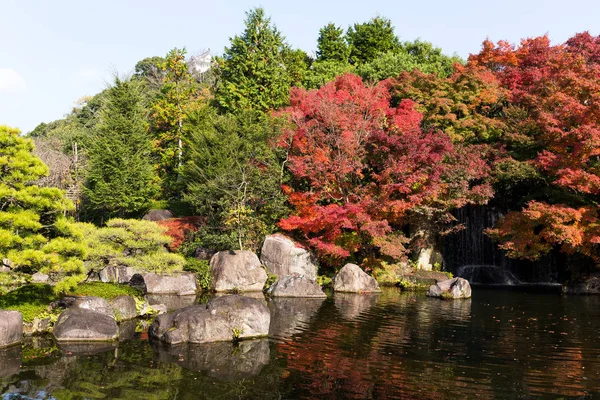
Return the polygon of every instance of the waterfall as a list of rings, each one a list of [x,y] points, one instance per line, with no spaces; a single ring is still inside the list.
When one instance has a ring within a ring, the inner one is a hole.
[[[500,250],[484,232],[486,228],[494,227],[504,213],[500,208],[491,205],[479,206],[468,205],[453,212],[454,217],[466,228],[462,230],[445,236],[442,241],[444,264],[444,270],[449,271],[474,283],[491,284],[514,285],[521,283],[557,283],[565,264],[565,259],[555,252],[534,262],[507,258],[505,251]]]

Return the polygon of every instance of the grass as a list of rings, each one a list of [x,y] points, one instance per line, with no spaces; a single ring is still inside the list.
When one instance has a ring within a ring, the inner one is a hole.
[[[123,295],[128,295],[134,297],[142,297],[142,293],[138,290],[123,284],[114,284],[98,282],[91,282],[89,283],[84,283],[77,286],[74,291],[70,292],[69,295],[80,296],[92,296],[99,297],[110,300]]]

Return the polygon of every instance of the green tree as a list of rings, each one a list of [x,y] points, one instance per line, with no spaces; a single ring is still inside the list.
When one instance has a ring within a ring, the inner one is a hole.
[[[73,209],[73,204],[67,199],[62,191],[56,188],[41,188],[31,183],[48,174],[48,169],[41,160],[32,154],[34,147],[32,140],[22,138],[18,129],[0,126],[0,265],[10,279],[0,279],[3,283],[39,272],[49,275],[52,281],[58,282],[54,290],[61,292],[70,289],[85,278],[83,271],[83,259],[86,253],[82,232],[74,222],[66,216],[67,212]]]
[[[186,50],[174,48],[167,55],[165,61],[161,66],[164,75],[159,97],[152,107],[151,122],[151,129],[154,139],[154,151],[157,158],[157,165],[164,197],[168,199],[179,199],[182,191],[181,169],[184,161],[184,144],[185,140],[184,123],[186,116],[197,103],[198,91],[198,86],[190,74],[185,58]]]
[[[400,44],[390,20],[384,17],[376,16],[366,23],[356,24],[349,28],[346,35],[347,41],[350,46],[350,59],[353,64],[359,64],[369,62],[373,60],[381,54],[398,49]]]
[[[95,127],[93,141],[88,149],[89,165],[86,186],[84,190],[90,208],[98,213],[101,219],[112,216],[123,216],[139,213],[147,207],[155,192],[153,168],[150,157],[151,153],[151,141],[147,134],[146,111],[144,104],[144,97],[139,83],[131,80],[127,81],[115,78],[114,86],[109,89],[100,112],[98,123]]]
[[[252,109],[263,111],[275,109],[288,103],[291,80],[289,69],[285,62],[285,54],[288,48],[281,33],[274,27],[262,8],[255,8],[246,13],[245,29],[241,36],[237,35],[231,39],[231,46],[225,49],[225,53],[220,62],[220,76],[218,80],[215,96],[216,103],[225,111],[245,110]]]
[[[338,27],[332,23],[331,23],[320,29],[317,44],[317,51],[316,53],[318,61],[332,61],[342,63],[347,63],[350,55],[350,49],[345,39],[343,29]]]
[[[275,153],[268,144],[275,131],[274,120],[258,111],[247,111],[237,114],[218,115],[208,107],[194,117],[194,127],[190,151],[192,155],[186,169],[187,192],[185,197],[195,208],[197,213],[206,217],[206,226],[200,229],[197,234],[198,244],[218,250],[238,248],[256,250],[265,235],[273,231],[278,220],[286,213],[285,200],[280,188],[282,180],[282,170]]]

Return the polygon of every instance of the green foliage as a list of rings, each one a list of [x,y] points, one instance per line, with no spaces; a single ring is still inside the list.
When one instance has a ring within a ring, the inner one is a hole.
[[[331,61],[339,63],[347,63],[350,55],[350,49],[345,39],[343,29],[338,27],[332,23],[331,23],[320,29],[317,41],[317,51],[316,53],[318,61]]]
[[[93,141],[88,148],[89,168],[85,190],[84,190],[89,208],[99,213],[100,217],[136,215],[148,208],[149,200],[157,192],[153,183],[154,177],[152,164],[150,160],[151,146],[150,139],[146,133],[146,111],[144,107],[144,98],[140,84],[134,81],[125,81],[115,78],[114,86],[109,89],[99,116],[99,121],[95,127]]]
[[[317,89],[329,82],[333,81],[337,77],[346,73],[352,73],[355,71],[356,67],[347,62],[327,61],[317,61],[311,64],[310,69],[306,72],[302,86],[308,89]]]
[[[360,64],[370,62],[377,58],[380,54],[395,50],[399,48],[400,44],[398,39],[394,33],[394,29],[390,20],[384,17],[376,16],[366,23],[355,24],[349,28],[346,35],[346,39],[350,46],[350,59],[353,64]]]
[[[195,209],[196,213],[206,218],[206,225],[195,234],[195,244],[215,250],[238,249],[257,249],[265,235],[273,231],[277,222],[287,211],[284,198],[280,188],[283,173],[275,153],[268,145],[275,129],[274,122],[270,117],[255,111],[241,112],[237,115],[216,115],[211,109],[205,109],[190,120],[193,124],[190,146],[191,160],[186,167],[185,180],[188,186],[185,198]]]
[[[263,288],[263,291],[266,292],[272,285],[276,283],[278,279],[278,275],[274,274],[272,274],[267,271],[267,279]]]
[[[186,263],[182,270],[195,273],[199,284],[203,291],[209,291],[211,288],[212,276],[210,272],[210,266],[208,260],[199,260],[193,257],[189,257],[185,259]]]
[[[225,49],[225,53],[220,62],[220,74],[215,95],[216,102],[225,111],[230,112],[252,109],[264,111],[278,108],[288,103],[290,86],[295,79],[293,75],[297,72],[297,57],[290,57],[295,60],[293,69],[285,61],[290,59],[289,48],[280,32],[274,27],[262,8],[255,8],[246,13],[245,29],[241,36],[237,35],[231,39],[231,45]]]
[[[31,284],[12,291],[4,295],[0,296],[0,309],[20,311],[25,322],[31,322],[35,318],[49,313],[49,304],[58,299],[56,294],[51,285]]]
[[[169,253],[166,247],[172,239],[163,233],[166,229],[151,221],[119,219],[112,219],[106,222],[106,227],[97,228],[90,224],[82,224],[86,232],[86,237],[89,247],[89,255],[87,259],[88,269],[98,271],[109,265],[131,267],[137,270],[160,273],[182,270],[185,263],[184,258],[177,254]]]
[[[332,285],[333,284],[333,280],[330,276],[324,275],[318,275],[316,281],[320,286],[324,287],[328,287]]]
[[[19,130],[0,125],[0,259],[13,273],[30,275],[39,271],[48,275],[57,283],[55,290],[59,292],[69,288],[84,279],[82,258],[86,256],[86,248],[83,242],[83,234],[73,222],[64,215],[73,209],[73,205],[65,196],[61,190],[54,188],[41,188],[30,183],[48,174],[48,169],[32,152],[34,148],[32,140],[19,137]]]
[[[80,296],[89,296],[100,297],[109,300],[111,300],[119,296],[127,295],[136,298],[142,298],[143,294],[139,290],[135,289],[128,285],[97,282],[87,282],[79,285],[68,293],[71,295]]]

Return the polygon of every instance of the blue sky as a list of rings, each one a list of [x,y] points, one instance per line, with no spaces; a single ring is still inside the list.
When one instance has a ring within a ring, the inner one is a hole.
[[[301,48],[310,53],[315,50],[318,30],[330,21],[345,28],[354,23],[366,21],[378,14],[391,19],[401,40],[424,39],[440,47],[448,54],[456,53],[463,57],[479,51],[482,41],[487,37],[494,41],[503,39],[517,44],[523,38],[548,34],[554,43],[563,42],[575,33],[587,30],[596,35],[600,34],[600,1],[518,0],[491,1],[471,0],[438,1],[398,0],[339,1],[311,0],[296,1],[270,0],[252,1],[114,0],[90,1],[52,0],[0,0],[0,123],[17,127],[27,133],[39,123],[60,118],[71,110],[76,100],[86,95],[93,95],[105,87],[116,70],[123,75],[131,72],[136,62],[146,57],[165,54],[174,47],[186,47],[189,53],[196,54],[208,48],[214,54],[221,54],[229,39],[243,30],[244,12],[253,7],[262,6],[293,47]]]

